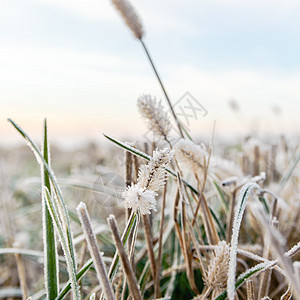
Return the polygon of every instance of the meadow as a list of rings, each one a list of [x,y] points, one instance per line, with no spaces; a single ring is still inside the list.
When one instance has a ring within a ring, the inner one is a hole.
[[[194,138],[175,113],[170,99],[147,46],[143,40],[144,32],[142,22],[128,1],[112,0],[114,5],[137,40],[142,46],[165,97],[164,102],[148,94],[140,96],[137,101],[137,108],[153,138],[127,142],[106,132],[101,143],[91,141],[74,148],[64,149],[51,143],[51,125],[44,121],[40,146],[16,120],[7,119],[24,145],[0,149],[1,220],[0,243],[0,299],[185,299],[284,299],[300,299],[300,288],[299,171],[300,149],[297,140],[275,134],[264,138],[251,134],[237,139],[233,142],[215,138],[214,128],[208,138]]]

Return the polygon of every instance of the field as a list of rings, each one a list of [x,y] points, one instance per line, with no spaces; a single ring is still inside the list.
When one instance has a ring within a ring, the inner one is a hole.
[[[254,137],[248,137],[234,145],[215,142],[216,151],[210,151],[210,146],[194,143],[188,140],[180,140],[173,146],[175,153],[170,167],[171,175],[162,169],[169,164],[165,161],[153,174],[160,182],[154,182],[158,187],[157,203],[152,206],[146,202],[146,211],[128,201],[125,205],[122,196],[126,186],[141,181],[143,176],[149,176],[147,168],[143,167],[146,173],[139,173],[138,168],[146,163],[144,151],[152,152],[151,145],[140,144],[139,148],[132,148],[121,142],[123,150],[107,139],[107,145],[88,144],[73,150],[63,150],[57,147],[51,148],[51,165],[57,176],[57,182],[61,187],[70,221],[78,270],[88,262],[91,250],[82,234],[82,230],[76,208],[81,201],[85,203],[89,212],[99,248],[104,254],[103,259],[107,267],[111,264],[116,250],[106,219],[113,213],[116,217],[120,234],[126,226],[126,220],[133,208],[136,218],[131,229],[130,244],[123,242],[132,250],[131,257],[132,268],[143,298],[160,297],[182,299],[202,298],[204,293],[211,298],[222,297],[226,288],[233,254],[237,272],[230,276],[241,278],[241,287],[237,289],[237,296],[249,299],[249,294],[265,296],[276,299],[288,292],[290,298],[297,289],[297,258],[298,245],[288,259],[282,254],[300,242],[298,192],[299,172],[296,166],[300,156],[296,145],[289,144],[284,137],[273,138],[273,143],[260,141]],[[46,293],[44,283],[43,227],[42,208],[41,184],[39,166],[28,147],[24,145],[10,149],[1,149],[1,197],[2,201],[1,218],[1,298],[26,296],[37,299]],[[82,298],[100,294],[101,288],[97,282],[97,272],[89,265],[89,270],[79,282]],[[70,276],[61,244],[56,241],[58,263],[57,270],[61,287],[65,286]],[[123,273],[124,269],[120,267],[111,279],[115,297],[126,297],[129,292]],[[175,158],[180,174],[173,171]],[[235,244],[234,250],[229,246]]]
[[[113,4],[144,51],[164,96],[164,100],[157,100],[153,95],[145,94],[138,98],[137,108],[150,135],[129,142],[122,137],[112,136],[107,132],[100,138],[66,148],[55,144],[51,138],[51,124],[40,124],[43,131],[39,143],[32,139],[30,132],[15,120],[7,119],[22,144],[0,148],[0,199],[1,203],[0,260],[0,299],[138,299],[248,299],[300,299],[300,239],[299,170],[300,150],[298,138],[275,134],[269,135],[252,133],[229,139],[215,135],[215,126],[205,137],[190,131],[176,112],[148,48],[144,41],[144,29],[141,20],[129,2],[122,0],[112,0]],[[233,111],[239,110],[237,104],[233,100],[230,104]],[[208,113],[200,104],[200,112]]]

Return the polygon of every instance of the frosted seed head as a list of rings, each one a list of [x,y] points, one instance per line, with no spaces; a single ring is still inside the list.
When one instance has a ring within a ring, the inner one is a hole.
[[[178,161],[185,167],[191,171],[196,172],[200,169],[204,169],[206,165],[208,158],[208,154],[204,145],[205,144],[202,144],[198,145],[191,141],[186,139],[180,139],[176,144],[174,148],[175,148],[175,156]]]
[[[132,185],[126,189],[126,190],[123,195],[125,199],[125,207],[131,209],[135,212],[139,211],[142,215],[149,214],[150,214],[152,210],[156,211],[156,201],[155,197],[157,194],[153,191],[149,190],[145,190],[136,184],[137,185]]]
[[[213,253],[210,258],[208,268],[205,274],[205,278],[204,279],[206,284],[210,287],[214,289],[223,289],[226,287],[228,272],[229,261],[230,251],[230,246],[224,241],[220,241],[217,246],[213,251]]]
[[[133,7],[129,1],[125,0],[112,0],[112,3],[119,12],[122,17],[127,25],[133,33],[134,35],[137,39],[141,39],[144,35],[144,31],[142,22],[134,7]]]
[[[147,165],[141,166],[139,173],[138,179],[138,183],[142,188],[151,190],[155,192],[161,189],[164,185],[167,179],[165,167],[167,166],[172,159],[174,154],[174,150],[170,150],[166,148],[161,150],[155,150],[152,157],[150,161]]]
[[[145,120],[149,129],[156,136],[162,137],[166,139],[171,131],[171,124],[168,113],[165,111],[161,101],[157,101],[156,98],[149,95],[143,95],[138,98],[137,104],[139,111],[141,115]]]

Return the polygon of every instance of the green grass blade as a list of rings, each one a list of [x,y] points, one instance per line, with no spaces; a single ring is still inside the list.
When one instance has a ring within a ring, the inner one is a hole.
[[[185,127],[181,124],[180,125],[181,127],[186,136],[189,140],[193,141],[192,137],[190,135]]]
[[[33,152],[36,157],[37,161],[44,166],[46,172],[48,173],[49,179],[53,187],[58,200],[59,200],[64,214],[63,218],[66,222],[66,228],[65,228],[67,236],[67,243],[71,258],[72,262],[73,269],[68,271],[72,272],[68,274],[70,277],[76,277],[76,267],[74,249],[70,228],[70,224],[68,212],[62,193],[56,180],[53,172],[45,160],[42,154],[36,145],[31,139],[15,122],[10,119],[8,120],[15,128],[21,135],[25,140]],[[80,299],[78,283],[75,281],[73,284],[74,293],[73,295],[74,299]]]
[[[268,214],[270,213],[270,209],[266,199],[265,197],[260,196],[258,197],[261,202],[263,205],[265,209]]]
[[[89,259],[78,272],[76,275],[76,280],[78,281],[85,275],[92,265],[93,263],[92,259]],[[68,282],[64,288],[61,291],[57,297],[56,300],[60,300],[64,298],[69,292],[71,289],[71,282]]]
[[[126,144],[105,134],[103,134],[104,136],[105,137],[115,144],[124,149],[132,153],[145,159],[149,161],[151,158],[152,157],[139,150]]]
[[[55,235],[54,228],[49,210],[47,206],[46,201],[44,197],[42,197],[43,205],[43,224],[44,256],[45,254],[44,266],[45,286],[47,298],[51,300],[57,298],[59,284],[58,277],[58,267],[56,245]],[[44,139],[42,148],[44,160],[50,165],[50,151],[48,142],[47,129],[47,124],[45,119],[44,124]],[[51,190],[49,176],[43,165],[41,165],[42,179],[42,186],[46,186],[49,191]]]
[[[43,191],[43,196],[46,201],[48,209],[51,215],[53,222],[56,226],[57,231],[59,236],[66,260],[68,271],[70,277],[71,287],[73,288],[74,292],[77,292],[78,288],[77,280],[76,277],[76,273],[74,273],[75,266],[73,265],[73,261],[70,252],[68,241],[68,237],[66,232],[64,232],[63,224],[60,219],[60,217],[58,213],[58,208],[56,204],[55,206],[55,200],[50,198],[52,197],[51,196],[47,188],[45,187]],[[79,294],[78,292],[78,298],[74,295],[74,299],[80,299]]]

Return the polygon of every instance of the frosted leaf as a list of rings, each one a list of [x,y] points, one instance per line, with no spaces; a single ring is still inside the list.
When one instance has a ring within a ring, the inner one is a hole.
[[[229,264],[228,279],[227,284],[228,300],[234,300],[235,296],[235,279],[236,273],[237,257],[237,253],[239,233],[244,212],[246,207],[247,201],[252,192],[254,188],[261,189],[258,185],[254,183],[249,183],[244,185],[240,191],[238,198],[238,202],[235,208],[235,213],[231,240],[230,259]]]

